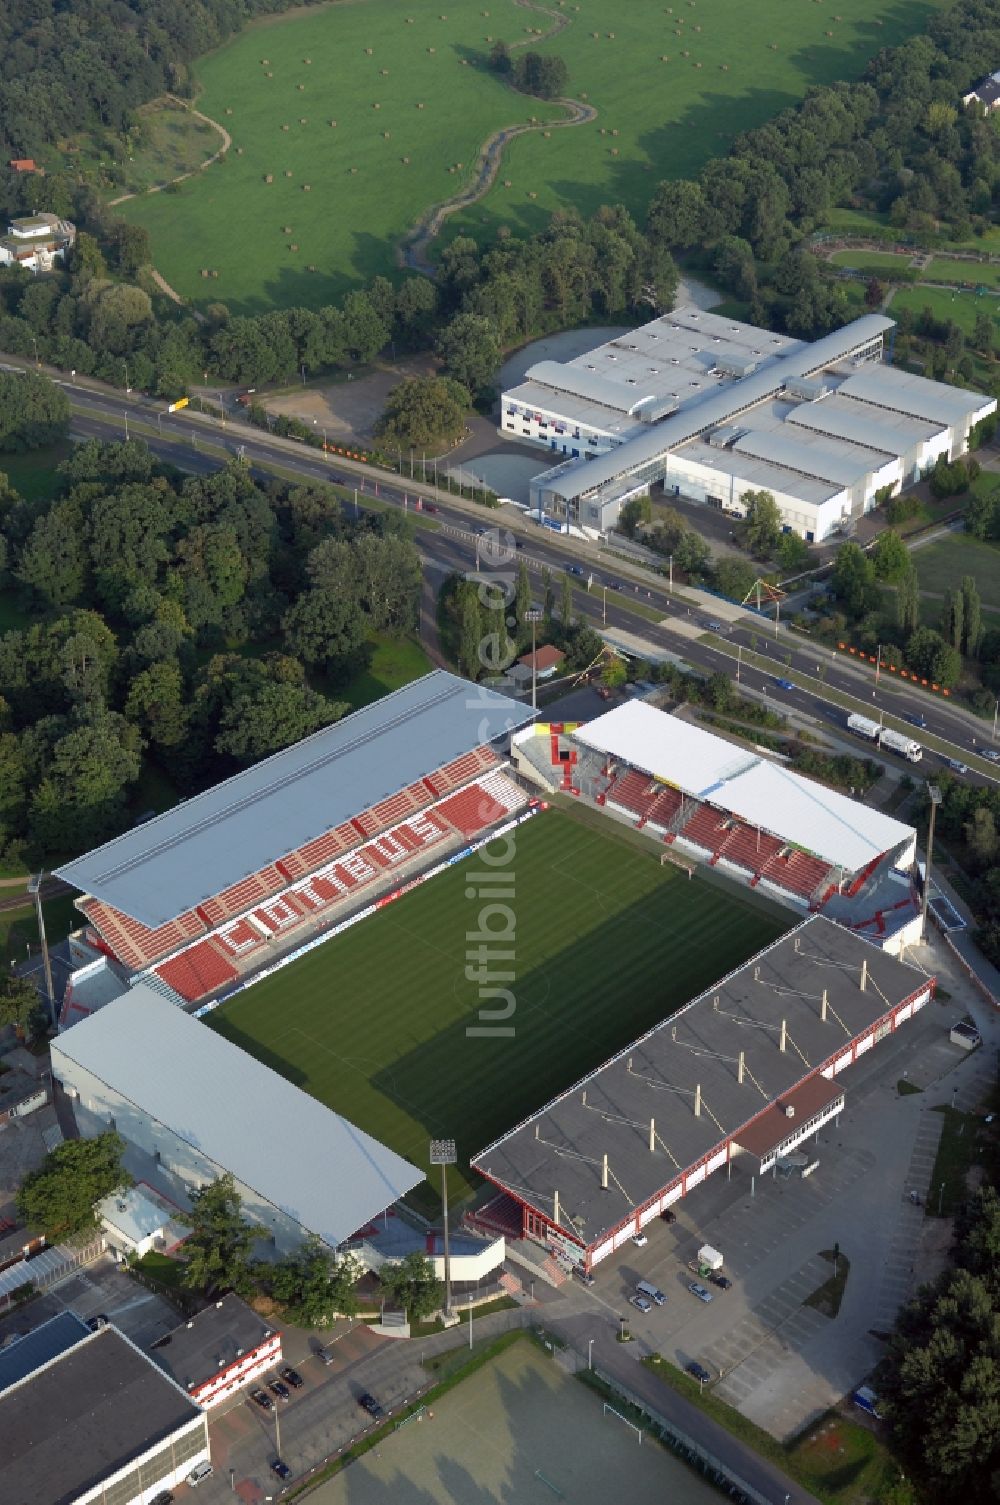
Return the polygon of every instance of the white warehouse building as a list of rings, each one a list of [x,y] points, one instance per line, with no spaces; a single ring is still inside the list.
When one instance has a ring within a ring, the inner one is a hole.
[[[501,396],[501,433],[544,446],[558,461],[531,482],[531,506],[538,514],[558,526],[593,536],[614,528],[623,502],[656,486],[742,517],[747,491],[768,490],[779,504],[784,527],[812,542],[846,531],[881,499],[915,483],[942,456],[954,460],[968,449],[970,429],[996,409],[996,399],[897,370],[883,363],[885,341],[895,322],[871,313],[812,343],[777,335],[705,310],[684,306],[566,363],[545,360],[529,368],[524,381]]]

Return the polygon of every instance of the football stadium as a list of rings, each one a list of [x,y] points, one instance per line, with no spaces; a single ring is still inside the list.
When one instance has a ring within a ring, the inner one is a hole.
[[[61,868],[84,918],[62,1007],[62,1029],[88,1033],[104,1004],[150,1011],[150,989],[232,1052],[233,1080],[253,1081],[247,1058],[275,1073],[362,1135],[427,1172],[430,1138],[455,1138],[465,1190],[481,1192],[471,1226],[546,1243],[556,1261],[590,1267],[717,1167],[742,1154],[765,1167],[841,1109],[837,1073],[926,1002],[934,984],[896,958],[917,921],[913,829],[649,705],[632,700],[584,725],[541,724],[522,703],[438,670]],[[106,1045],[95,1033],[88,1069],[96,1081]],[[365,1216],[382,1210],[372,1187]]]

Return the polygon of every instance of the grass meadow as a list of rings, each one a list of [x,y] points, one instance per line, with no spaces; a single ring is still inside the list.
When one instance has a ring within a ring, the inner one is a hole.
[[[468,1037],[465,1028],[477,1021],[478,985],[465,978],[467,934],[477,928],[478,903],[464,896],[474,857],[437,877],[207,1016],[208,1024],[419,1166],[427,1167],[429,1137],[455,1134],[461,1163],[782,932],[791,921],[755,900],[660,865],[656,852],[637,849],[611,825],[599,830],[561,811],[548,811],[518,828],[513,866],[517,1002],[514,1038]]]
[[[426,208],[452,196],[468,183],[481,146],[494,130],[537,117],[541,128],[508,144],[496,183],[482,201],[449,219],[445,236],[461,232],[491,240],[502,224],[522,233],[541,229],[554,209],[571,206],[588,216],[603,202],[623,202],[640,218],[659,178],[694,173],[708,158],[726,151],[734,136],[795,102],[813,85],[858,75],[873,52],[921,29],[934,4],[881,0],[839,0],[837,8],[810,0],[763,0],[753,8],[734,0],[680,0],[672,6],[641,0],[612,15],[599,0],[558,0],[565,29],[542,43],[532,33],[552,26],[551,11],[535,11],[508,0],[450,0],[446,10],[374,1],[339,5],[254,26],[198,64],[199,108],[230,130],[234,146],[227,159],[170,193],[143,196],[122,205],[119,212],[151,229],[157,267],[183,296],[196,300],[222,300],[239,313],[298,303],[317,306],[373,274],[394,270],[398,244]],[[597,108],[595,122],[543,133],[565,110],[515,93],[484,68],[492,40],[499,37],[561,54],[569,68],[569,94]]]

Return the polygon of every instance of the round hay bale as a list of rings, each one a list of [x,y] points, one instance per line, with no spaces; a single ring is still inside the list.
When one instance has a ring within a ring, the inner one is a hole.
[[[729,65],[724,64],[720,65],[721,71],[725,72],[729,72]]]
[[[528,198],[533,200],[537,198],[537,191],[529,191]]]
[[[418,102],[416,106],[417,110],[422,110],[426,107],[423,102]]]
[[[390,140],[390,132],[387,130],[383,132],[383,139]]]
[[[617,138],[619,134],[619,131],[616,127],[611,133],[613,137]]]
[[[373,55],[373,50],[371,47],[367,47],[363,50],[365,50],[365,54],[369,56]]]
[[[833,30],[827,30],[823,33],[826,37],[831,38],[833,37]]]
[[[444,22],[448,19],[446,15],[442,14],[439,17],[440,20]]]
[[[297,243],[291,243],[289,246],[290,251],[297,252],[299,248]]]
[[[273,78],[273,73],[272,71],[268,71],[266,75],[266,77],[271,78]]]
[[[217,269],[212,269],[210,272],[210,276],[212,279],[216,279],[219,277],[219,273]]]
[[[701,69],[703,65],[701,62],[696,62],[692,65],[697,69]]]
[[[490,43],[494,40],[492,35],[486,35],[485,40],[486,42]]]
[[[230,117],[233,113],[232,107],[228,107],[225,110],[225,114]]]
[[[291,178],[293,175],[292,170],[285,170],[284,174],[285,178]]]
[[[244,151],[244,147],[236,147],[234,150],[237,155],[242,155]]]
[[[401,158],[402,165],[410,165],[410,160],[409,156],[405,156]]]
[[[380,103],[374,101],[373,106],[372,106],[374,110],[379,110],[380,108]]]
[[[778,44],[771,43],[773,44],[769,44],[769,49],[772,50],[778,50],[777,45]]]
[[[696,25],[693,30],[697,33],[700,33],[702,29],[700,25]]]
[[[458,162],[456,165],[456,170],[461,171],[464,167],[464,163]]]
[[[689,51],[681,51],[681,56],[687,59],[690,55]]]
[[[617,157],[619,154],[619,148],[612,148],[611,153],[612,157]]]
[[[303,59],[304,65],[311,65],[312,59],[308,57]]]
[[[469,65],[469,59],[463,57],[459,60],[461,64],[467,66]]]
[[[270,60],[266,58],[262,58],[260,63],[264,66],[268,66],[270,61]]]
[[[453,175],[455,171],[455,169],[453,165],[448,167],[448,172]]]
[[[607,36],[609,40],[614,40],[616,35],[612,32],[608,32]]]
[[[551,131],[547,130],[543,132],[544,139],[551,139]]]
[[[299,117],[299,124],[305,126],[308,122],[307,118],[303,117]]]
[[[286,235],[291,235],[293,227],[287,225],[282,227],[283,231]]]
[[[389,70],[384,68],[380,70],[380,77],[389,77]]]
[[[273,174],[267,173],[264,178],[265,184],[273,184],[274,178]]]
[[[600,132],[601,136],[605,136],[607,133],[606,128],[600,128]]]
[[[200,274],[202,278],[208,278],[209,274],[209,269],[205,268],[200,269]]]
[[[434,55],[436,52],[436,48],[432,47],[428,47],[427,51],[430,55]]]
[[[311,185],[307,183],[303,184],[303,191],[307,193],[311,191]]]
[[[596,32],[592,32],[592,38],[595,39],[599,39],[600,33],[595,31]]]
[[[338,123],[336,119],[332,119],[329,123],[332,128],[336,128]]]
[[[407,18],[406,19],[406,24],[414,24],[414,18],[409,17]]]
[[[299,92],[303,92],[306,86],[302,83],[297,84],[297,89]]]
[[[351,175],[357,174],[358,170],[357,166],[352,166],[349,171]]]
[[[283,124],[281,128],[282,132],[288,132],[291,127],[287,124]]]
[[[308,264],[306,269],[310,273],[315,273],[317,269],[315,264]]]
[[[504,188],[508,188],[512,187],[512,180],[506,179],[504,181]]]
[[[580,97],[581,100],[586,101],[590,98],[587,92],[581,92]]]

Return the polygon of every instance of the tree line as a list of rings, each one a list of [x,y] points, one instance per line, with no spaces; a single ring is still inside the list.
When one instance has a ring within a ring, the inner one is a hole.
[[[122,136],[133,126],[137,108],[165,91],[184,94],[192,93],[191,62],[235,34],[254,18],[288,9],[293,0],[184,0],[184,4],[139,0],[74,0],[70,7],[58,0],[6,0],[0,11],[0,54],[5,62],[0,83],[0,159],[44,157],[47,147],[73,139],[79,131],[95,130]]]
[[[390,513],[347,518],[331,488],[319,485],[258,484],[239,461],[203,478],[183,478],[156,465],[144,443],[104,444],[92,441],[78,447],[60,469],[57,494],[45,501],[25,501],[0,477],[0,588],[18,598],[31,624],[0,636],[0,853],[50,855],[83,849],[122,830],[135,787],[146,770],[158,768],[178,792],[191,793],[304,737],[350,709],[339,692],[368,663],[374,634],[405,634],[416,626],[422,572],[406,519]]]

